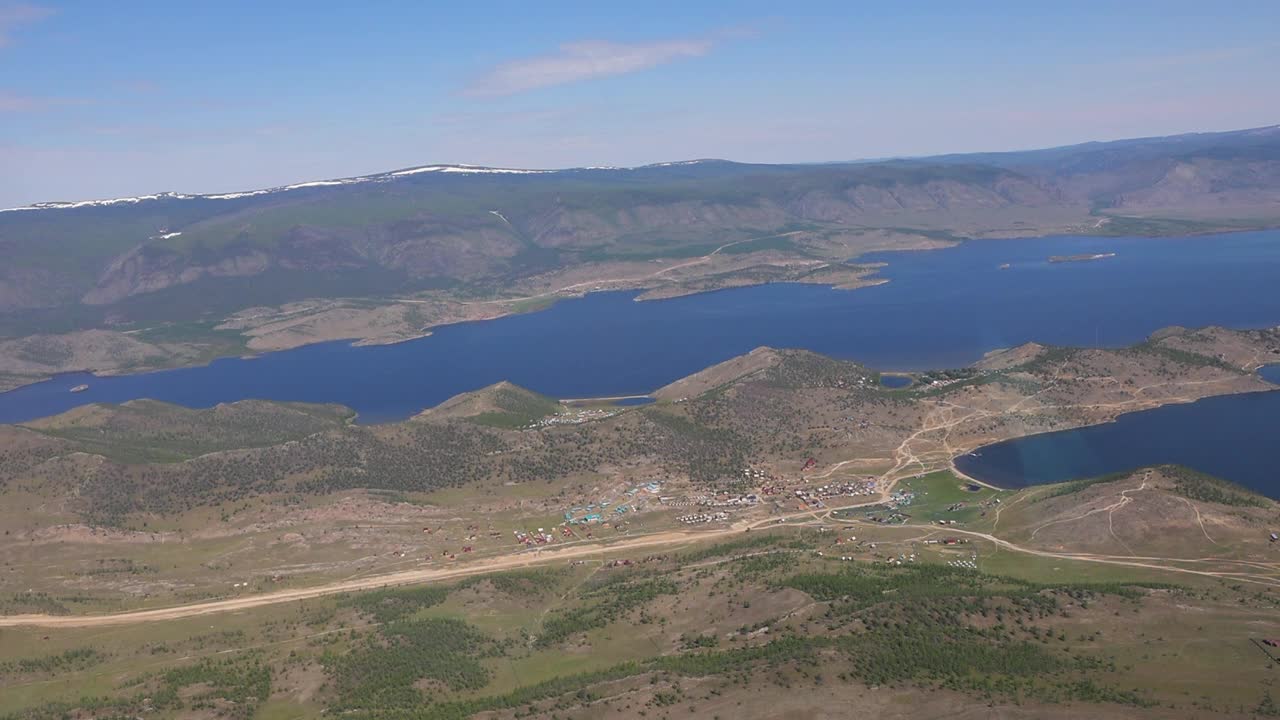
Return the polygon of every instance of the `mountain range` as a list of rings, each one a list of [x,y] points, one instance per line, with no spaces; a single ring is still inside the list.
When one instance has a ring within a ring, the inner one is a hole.
[[[204,195],[167,192],[112,200],[50,202],[0,212],[0,333],[9,337],[147,322],[182,322],[223,316],[246,307],[325,297],[389,297],[433,289],[472,294],[498,291],[523,277],[592,263],[697,256],[727,242],[783,231],[858,232],[882,227],[956,238],[1073,232],[1171,234],[1272,226],[1280,222],[1280,125],[1249,130],[1094,143],[1042,150],[839,163],[771,165],[699,160],[626,168],[520,169],[435,164],[360,177],[314,181],[261,190]]]

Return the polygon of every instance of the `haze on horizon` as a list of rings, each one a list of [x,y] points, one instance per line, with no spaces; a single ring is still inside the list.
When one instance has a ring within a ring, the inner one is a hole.
[[[229,2],[203,8],[140,0],[123,12],[104,3],[0,0],[0,182],[0,208],[51,200],[126,196],[160,191],[225,192],[441,162],[519,167],[628,166],[709,156],[752,162],[808,162],[1055,146],[1086,141],[1265,126],[1280,120],[1280,95],[1270,89],[1280,71],[1280,5],[1240,1],[1228,13],[1197,2],[1079,3],[1064,7],[993,1],[976,8],[924,2],[907,9],[829,1],[778,6],[766,2],[660,3],[608,9],[572,2],[549,4],[532,17],[518,2],[497,2],[445,8],[393,2],[369,8]]]

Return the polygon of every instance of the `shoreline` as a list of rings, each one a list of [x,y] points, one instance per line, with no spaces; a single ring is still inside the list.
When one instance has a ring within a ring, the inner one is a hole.
[[[86,374],[93,378],[139,376],[168,371],[206,367],[217,361],[232,358],[251,361],[268,354],[284,352],[331,343],[345,343],[352,347],[370,347],[391,346],[429,338],[440,328],[471,323],[478,323],[550,310],[562,300],[581,299],[593,294],[615,292],[635,292],[634,302],[655,302],[775,284],[824,285],[833,290],[851,291],[885,284],[891,281],[886,279],[850,287],[838,283],[810,282],[794,280],[766,281],[715,288],[699,289],[667,296],[643,297],[657,288],[606,288],[556,296],[547,304],[526,310],[514,310],[483,318],[471,319],[445,320],[425,327],[421,333],[405,337],[392,338],[366,337],[326,338],[277,348],[263,349],[257,352],[218,355],[198,363],[182,363],[146,368],[132,368],[128,367],[99,369],[90,367],[72,368],[36,376],[24,376],[0,372],[0,377],[22,378],[23,382],[10,386],[0,381],[0,395],[68,376]],[[516,298],[510,302],[520,302],[525,298]],[[396,304],[405,300],[398,300],[388,304]]]
[[[467,323],[482,322],[552,309],[562,300],[582,298],[600,292],[636,292],[635,302],[672,299],[775,284],[809,284],[850,291],[888,284],[891,280],[878,274],[891,263],[885,261],[857,264],[855,260],[868,254],[887,252],[923,252],[949,248],[972,242],[992,241],[1011,242],[1042,239],[1113,239],[1172,240],[1254,232],[1266,232],[1275,228],[1237,228],[1161,235],[1025,234],[1014,237],[986,236],[963,238],[940,245],[867,250],[844,260],[825,263],[827,267],[853,273],[853,282],[814,280],[803,278],[765,279],[705,288],[680,288],[670,285],[642,283],[650,277],[622,279],[624,283],[641,283],[629,286],[593,287],[570,291],[568,287],[529,296],[478,301],[432,300],[409,298],[393,298],[376,307],[386,308],[401,304],[459,303],[465,305],[478,303],[495,305],[498,312],[482,317],[444,317],[407,335],[354,334],[349,336],[306,338],[272,347],[248,348],[249,352],[217,354],[192,362],[173,356],[172,361],[144,367],[126,366],[105,368],[71,367],[30,375],[0,370],[0,395],[54,380],[67,375],[86,373],[95,378],[127,376],[202,367],[226,358],[254,359],[264,355],[341,341],[355,347],[390,346],[431,337],[439,328]],[[526,308],[500,306],[505,303],[516,305],[543,298],[549,301]],[[247,345],[259,337],[241,332]],[[39,335],[28,335],[5,339],[14,342]],[[88,329],[65,334],[100,332],[104,329]],[[235,322],[235,315],[222,319],[222,324]],[[598,281],[587,281],[577,285],[598,285]],[[659,295],[665,287],[676,291]],[[139,331],[115,331],[127,335]],[[704,256],[694,261],[703,261],[710,256]]]

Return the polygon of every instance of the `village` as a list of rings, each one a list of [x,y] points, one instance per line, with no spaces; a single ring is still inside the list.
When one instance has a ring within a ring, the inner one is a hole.
[[[688,479],[644,464],[574,485],[532,506],[520,501],[518,513],[484,511],[484,517],[452,517],[420,526],[420,541],[403,540],[383,546],[377,557],[366,560],[368,569],[418,563],[453,563],[469,557],[488,557],[513,551],[539,554],[543,549],[659,531],[672,527],[722,529],[739,522],[761,521],[776,516],[779,522],[797,513],[814,512],[814,522],[858,522],[891,528],[921,521],[943,528],[959,525],[1001,502],[997,496],[974,497],[972,501],[954,498],[955,490],[974,492],[972,485],[949,490],[945,504],[926,497],[936,485],[905,482],[884,496],[877,475],[831,477],[831,473],[818,473],[816,459],[809,458],[789,471],[751,464],[727,475],[715,487],[692,492]],[[962,535],[941,535],[919,539],[907,548],[889,537],[876,539],[837,536],[825,551],[848,561],[858,556],[895,565],[918,562],[917,547],[951,548],[969,542]],[[947,557],[946,562],[970,569],[970,559]],[[246,582],[232,586],[235,591],[249,591],[251,584]]]

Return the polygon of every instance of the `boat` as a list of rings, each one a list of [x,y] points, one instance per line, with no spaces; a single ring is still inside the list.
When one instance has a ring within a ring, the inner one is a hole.
[[[74,393],[78,393],[83,392],[90,388],[88,384],[80,384],[70,389],[70,392]]]

